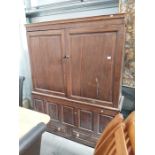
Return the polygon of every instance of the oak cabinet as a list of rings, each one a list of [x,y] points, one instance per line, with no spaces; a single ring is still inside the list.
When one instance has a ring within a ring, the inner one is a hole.
[[[33,85],[33,89],[32,93],[34,108],[36,110],[50,115],[51,120],[48,126],[48,131],[70,139],[93,147],[95,144],[100,134],[104,129],[108,122],[120,111],[121,95],[121,78],[123,53],[125,26],[124,21],[124,14],[117,14],[112,16],[103,16],[66,20],[45,22],[26,25],[29,50],[31,65]]]

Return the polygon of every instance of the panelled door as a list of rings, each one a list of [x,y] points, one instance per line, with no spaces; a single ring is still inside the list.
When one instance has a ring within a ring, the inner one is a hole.
[[[40,92],[49,93],[65,96],[66,92],[65,67],[63,61],[63,57],[65,56],[64,45],[64,31],[62,30],[45,30],[47,31],[42,31],[28,32],[29,42],[29,47],[31,62],[32,70],[33,85],[33,89]]]
[[[119,74],[120,70],[121,64],[119,64],[120,66],[115,66],[119,60],[118,61],[114,54],[119,54],[123,51],[119,51],[118,42],[120,41],[119,34],[119,26],[110,26],[108,27],[95,27],[77,28],[69,29],[67,32],[67,45],[66,50],[68,58],[68,64],[67,68],[69,69],[68,83],[69,89],[68,87],[69,95],[72,98],[77,99],[85,101],[89,101],[93,103],[96,103],[108,106],[113,106],[113,98],[118,102],[118,98],[114,98],[115,94],[115,85],[119,84],[120,77],[116,77],[116,70]],[[119,92],[118,88],[117,90],[118,94]]]

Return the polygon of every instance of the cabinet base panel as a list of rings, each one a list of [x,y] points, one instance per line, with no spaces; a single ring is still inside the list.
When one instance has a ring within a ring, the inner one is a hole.
[[[110,108],[106,108],[98,106],[93,106],[90,104],[77,103],[73,101],[66,100],[63,98],[54,98],[50,96],[33,94],[33,102],[34,110],[44,113],[48,114],[49,115],[51,119],[49,123],[48,122],[48,127],[47,131],[49,132],[57,135],[71,140],[91,147],[95,147],[96,143],[97,142],[99,137],[104,130],[106,126],[113,118],[118,112],[119,114],[119,109]]]

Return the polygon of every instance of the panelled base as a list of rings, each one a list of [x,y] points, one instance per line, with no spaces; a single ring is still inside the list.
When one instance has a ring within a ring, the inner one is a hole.
[[[100,105],[94,105],[77,101],[72,100],[67,98],[54,96],[41,93],[33,92],[32,94],[33,98],[33,102],[34,108],[37,111],[48,114],[51,118],[50,122],[49,122],[47,131],[52,133],[69,139],[89,146],[94,147],[100,135],[103,131],[106,126],[111,120],[119,111],[118,109],[109,107],[104,107]]]

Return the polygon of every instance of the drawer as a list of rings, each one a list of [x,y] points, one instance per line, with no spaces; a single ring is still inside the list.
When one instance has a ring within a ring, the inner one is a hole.
[[[76,140],[81,142],[81,141],[88,144],[89,142],[90,146],[94,146],[96,143],[99,137],[99,135],[96,135],[91,132],[82,131],[82,130],[73,129],[72,132],[73,139],[74,137]]]
[[[53,122],[54,121],[50,121],[47,126],[49,132],[60,133],[64,133],[62,134],[66,133],[66,127],[61,124]]]

